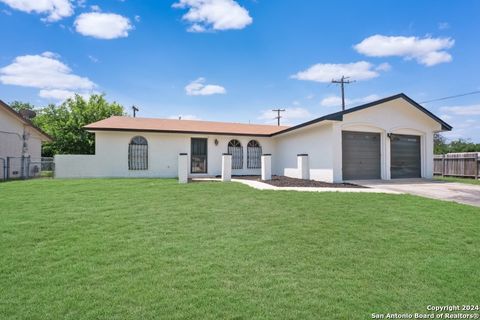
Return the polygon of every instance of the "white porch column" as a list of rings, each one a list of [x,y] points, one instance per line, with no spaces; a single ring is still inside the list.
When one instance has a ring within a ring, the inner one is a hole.
[[[391,139],[390,137],[391,133],[386,132],[380,136],[384,136],[385,143],[385,147],[384,150],[385,150],[384,157],[384,165],[381,166],[382,171],[381,172],[381,179],[384,180],[391,180]]]
[[[299,171],[300,177],[298,177],[305,180],[309,180],[310,178],[310,174],[309,161],[308,154],[297,154],[297,167]]]
[[[261,157],[261,180],[271,180],[271,154],[263,154]]]
[[[231,181],[232,167],[232,155],[227,153],[224,153],[222,156],[222,163],[221,180],[225,182]]]
[[[187,183],[188,181],[188,154],[186,153],[180,153],[178,159],[178,179],[179,183]]]

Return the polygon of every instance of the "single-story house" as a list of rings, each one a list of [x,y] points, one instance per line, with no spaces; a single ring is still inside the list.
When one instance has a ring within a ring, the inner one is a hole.
[[[232,175],[259,175],[261,171],[261,154],[271,154],[272,174],[299,177],[297,154],[308,155],[309,179],[333,182],[361,179],[387,179],[420,177],[429,178],[433,177],[433,133],[452,130],[451,126],[402,93],[376,101],[331,114],[292,127],[280,126],[201,121],[122,117],[113,117],[87,125],[85,129],[96,134],[96,155],[64,155],[56,157],[56,177],[177,177],[178,154],[188,153],[189,177],[214,176],[221,174],[222,153],[232,154]]]
[[[37,127],[26,117],[27,113],[23,115],[13,109],[4,102],[0,100],[0,180],[7,178],[19,178],[35,174],[41,169],[30,164],[33,162],[41,162],[41,150],[42,142],[47,142],[52,140],[50,136]],[[34,114],[30,112],[31,117]]]

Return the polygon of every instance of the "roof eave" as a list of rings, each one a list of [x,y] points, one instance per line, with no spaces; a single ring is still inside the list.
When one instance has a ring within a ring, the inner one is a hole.
[[[32,128],[45,138],[46,139],[42,139],[42,141],[51,142],[53,141],[53,138],[38,127],[34,124],[28,119],[25,118],[7,104],[4,101],[0,100],[0,106],[4,107],[4,109],[5,109],[26,125]]]
[[[239,136],[243,136],[264,137],[269,137],[273,134],[244,133],[226,132],[216,132],[198,131],[190,130],[192,131],[172,130],[146,129],[124,128],[96,128],[82,127],[86,130],[93,133],[99,131],[106,131],[121,132],[119,131],[128,132],[145,132],[168,133],[185,134],[212,135],[216,135]]]

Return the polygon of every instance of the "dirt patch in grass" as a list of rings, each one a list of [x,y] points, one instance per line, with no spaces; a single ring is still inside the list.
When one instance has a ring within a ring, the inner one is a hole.
[[[343,188],[367,188],[365,187],[349,183],[330,183],[321,181],[300,179],[283,176],[278,176],[274,175],[271,180],[267,181],[261,181],[261,176],[233,176],[233,178],[260,181],[274,186],[281,187],[307,187]]]

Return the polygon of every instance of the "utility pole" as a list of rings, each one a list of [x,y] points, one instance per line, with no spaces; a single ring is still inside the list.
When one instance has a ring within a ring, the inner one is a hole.
[[[277,125],[280,126],[280,119],[282,118],[281,116],[281,112],[287,111],[284,109],[274,109],[271,111],[277,112],[277,116],[274,118],[277,119]]]
[[[140,110],[135,106],[134,105],[131,107],[133,111],[133,116],[135,119],[136,115],[136,111],[137,112]]]
[[[331,82],[336,84],[340,84],[341,86],[342,104],[342,111],[346,110],[345,109],[345,97],[344,84],[348,84],[356,81],[346,80],[350,78],[348,77],[343,76],[338,80],[332,80]]]

